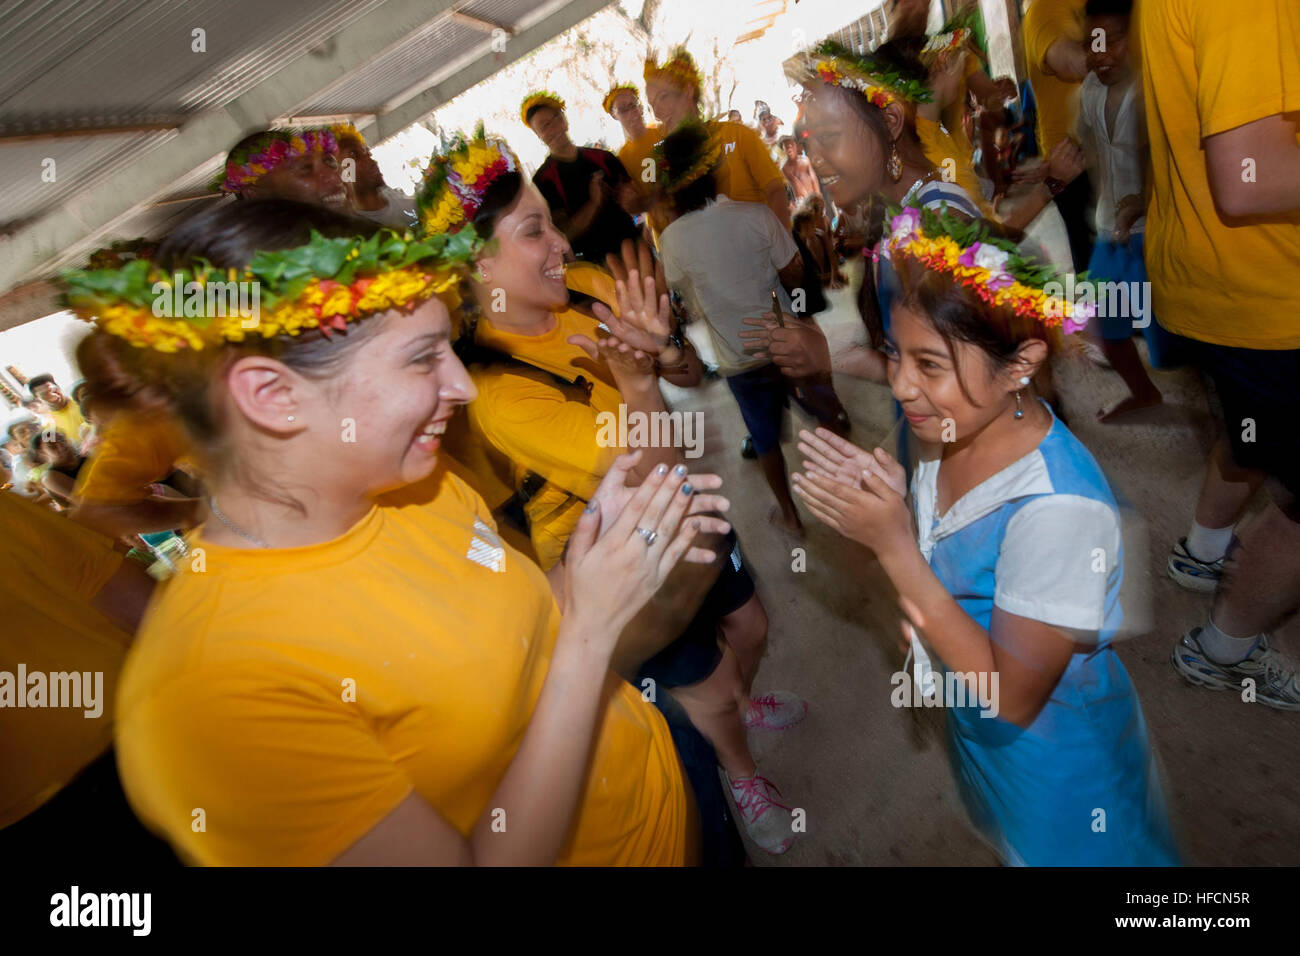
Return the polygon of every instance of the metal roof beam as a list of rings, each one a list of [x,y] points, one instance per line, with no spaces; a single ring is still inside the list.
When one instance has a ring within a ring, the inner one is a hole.
[[[508,39],[503,52],[493,52],[486,40],[484,54],[447,77],[430,80],[430,85],[399,101],[378,115],[367,134],[368,142],[379,142],[389,138],[421,120],[441,105],[609,5],[613,0],[572,0]]]
[[[279,70],[220,110],[200,114],[185,124],[177,135],[149,151],[148,159],[109,175],[94,188],[72,196],[60,208],[49,212],[17,230],[0,247],[0,292],[8,290],[55,257],[79,247],[93,248],[98,236],[146,208],[172,185],[204,166],[218,162],[228,148],[249,132],[266,125],[276,117],[292,114],[323,90],[401,43],[452,8],[452,0],[388,0],[383,5],[331,37],[325,44],[302,53]]]

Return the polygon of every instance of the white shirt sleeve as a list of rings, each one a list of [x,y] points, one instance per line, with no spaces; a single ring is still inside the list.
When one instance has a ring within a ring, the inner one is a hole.
[[[1109,581],[1117,566],[1121,537],[1116,511],[1100,501],[1073,495],[1053,494],[1029,502],[1012,517],[1006,529],[996,566],[994,604],[1008,612],[1055,626],[1091,631],[1099,630],[1104,622]]]

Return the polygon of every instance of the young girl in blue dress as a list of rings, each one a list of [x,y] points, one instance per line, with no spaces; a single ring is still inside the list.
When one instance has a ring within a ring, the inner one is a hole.
[[[824,430],[800,435],[805,471],[794,476],[795,488],[818,519],[873,550],[896,589],[918,661],[934,658],[934,686],[917,670],[918,687],[954,688],[957,674],[980,694],[946,696],[951,764],[971,820],[1008,865],[1171,865],[1179,862],[1136,689],[1110,644],[1121,623],[1122,544],[1117,505],[1097,462],[1029,387],[1036,371],[1087,318],[1085,307],[1043,294],[1045,273],[1020,260],[1012,247],[951,216],[910,208],[892,217],[877,254],[890,259],[901,283],[884,344],[889,382],[921,454],[911,476],[909,509],[903,467],[880,448],[868,453]]]

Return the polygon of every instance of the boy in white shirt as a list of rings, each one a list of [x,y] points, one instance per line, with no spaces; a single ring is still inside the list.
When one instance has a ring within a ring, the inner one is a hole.
[[[1105,357],[1129,387],[1129,395],[1111,407],[1097,411],[1098,421],[1108,422],[1125,413],[1160,404],[1163,397],[1145,369],[1131,335],[1140,328],[1148,343],[1151,364],[1157,368],[1173,362],[1178,337],[1160,328],[1150,312],[1151,300],[1144,261],[1143,242],[1145,211],[1143,172],[1147,149],[1141,89],[1128,52],[1132,0],[1089,0],[1086,7],[1085,50],[1090,71],[1081,85],[1078,132],[1089,158],[1091,178],[1096,187],[1095,226],[1097,237],[1087,269],[1089,280],[1122,283],[1127,291],[1114,298],[1099,294],[1097,324]],[[1121,306],[1114,315],[1107,312],[1111,302]]]
[[[668,285],[681,294],[690,312],[706,322],[718,366],[739,406],[765,477],[778,502],[768,520],[794,535],[803,531],[790,491],[780,441],[789,394],[787,382],[770,358],[749,355],[739,332],[748,330],[743,320],[771,313],[773,292],[786,316],[796,311],[786,290],[801,290],[805,280],[802,260],[792,236],[764,203],[736,202],[718,194],[712,170],[717,165],[717,147],[702,124],[687,124],[666,138],[657,150],[660,185],[667,194],[670,222],[660,235],[660,252]],[[842,428],[841,423],[822,422],[829,427]]]

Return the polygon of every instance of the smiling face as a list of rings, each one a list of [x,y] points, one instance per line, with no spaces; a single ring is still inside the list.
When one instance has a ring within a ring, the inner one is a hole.
[[[616,96],[611,105],[611,114],[621,125],[628,136],[633,137],[642,135],[645,131],[644,111],[639,98],[636,94],[630,91],[623,91]]]
[[[864,203],[871,194],[882,192],[887,179],[886,166],[887,145],[848,101],[849,94],[825,85],[817,85],[805,95],[797,133],[815,173],[822,182],[824,190],[837,205],[850,208]]]
[[[77,460],[77,452],[68,439],[60,432],[55,431],[49,436],[42,439],[39,452],[37,456],[39,462],[47,463],[56,468],[70,468],[75,467]]]
[[[373,190],[382,187],[385,183],[377,162],[373,158],[368,148],[357,142],[349,140],[340,143],[338,155],[340,170],[347,168],[343,165],[349,160],[352,160],[352,168],[354,175],[353,185],[363,190]]]
[[[283,163],[261,177],[253,184],[244,189],[243,194],[249,198],[281,198],[325,207],[341,213],[352,214],[352,203],[339,172],[338,158],[333,154],[313,151],[291,161]]]
[[[306,440],[302,451],[315,484],[340,490],[345,495],[368,496],[418,481],[433,472],[442,435],[453,413],[477,394],[467,372],[451,348],[449,316],[444,304],[434,297],[408,312],[394,311],[364,321],[384,323],[351,353],[337,374],[306,384],[300,407],[305,428],[300,437]],[[355,425],[349,441],[340,441],[340,423],[350,419]]]
[[[68,400],[58,385],[52,382],[46,382],[34,389],[34,395],[52,409],[61,409],[67,405]]]
[[[1104,85],[1109,86],[1122,82],[1129,76],[1129,60],[1127,48],[1130,17],[1106,15],[1087,18],[1085,46],[1088,67]],[[1095,50],[1094,46],[1103,45],[1092,42],[1096,30],[1102,30],[1104,39],[1104,50]]]
[[[530,182],[525,182],[513,204],[498,218],[492,234],[497,246],[492,255],[479,258],[479,265],[490,281],[478,287],[480,293],[491,298],[498,289],[503,291],[507,310],[519,305],[522,309],[553,311],[564,308],[570,299],[564,280],[564,263],[571,253],[568,241],[552,222],[548,206],[541,194]]]
[[[952,341],[952,349],[926,316],[914,308],[895,303],[890,312],[890,329],[885,346],[889,384],[912,430],[921,441],[939,443],[948,434],[963,440],[979,434],[991,422],[1015,409],[1015,380],[1011,368],[996,369],[986,352],[971,343]]]
[[[693,88],[683,88],[662,77],[655,77],[646,83],[646,97],[657,119],[663,126],[665,131],[672,131],[685,120],[696,113],[695,92]]]
[[[568,123],[564,113],[553,108],[544,106],[534,109],[528,121],[529,127],[547,147],[552,152],[562,149],[568,143]]]
[[[23,421],[14,424],[9,434],[12,435],[12,439],[18,442],[22,448],[26,448],[39,429],[39,425],[34,421]]]

